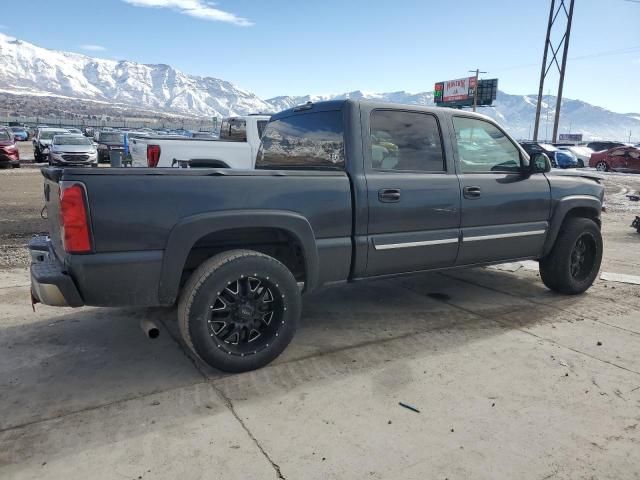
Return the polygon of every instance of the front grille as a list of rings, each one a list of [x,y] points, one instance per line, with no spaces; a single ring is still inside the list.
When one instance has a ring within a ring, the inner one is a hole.
[[[85,161],[89,159],[89,155],[83,154],[65,154],[61,157],[66,161]]]

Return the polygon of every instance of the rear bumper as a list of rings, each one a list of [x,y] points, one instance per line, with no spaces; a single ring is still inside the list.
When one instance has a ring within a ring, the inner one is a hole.
[[[32,261],[30,270],[32,302],[41,303],[52,306],[60,306],[79,307],[85,305],[72,278],[66,272],[63,265],[53,251],[49,238],[45,236],[39,236],[31,239],[28,246]]]
[[[33,303],[41,303],[52,306],[64,306],[77,307],[85,305],[92,306],[162,306],[158,295],[164,251],[146,251],[95,253],[88,255],[66,255],[64,263],[57,257],[47,236],[37,236],[28,243],[31,257],[31,290]]]
[[[6,154],[2,152],[0,152],[0,164],[4,164],[17,165],[19,164],[19,156],[16,152],[15,156],[14,154]]]

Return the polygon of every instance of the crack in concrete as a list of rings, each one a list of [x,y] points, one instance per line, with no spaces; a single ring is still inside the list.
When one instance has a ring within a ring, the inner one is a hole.
[[[231,400],[219,389],[211,382],[212,387],[218,394],[232,414],[262,454],[270,464],[274,470],[278,479],[281,480],[286,480],[281,471],[280,467],[271,457],[237,413]]]
[[[134,400],[144,399],[144,398],[181,389],[186,387],[209,383],[205,380],[199,382],[155,391],[134,396],[130,396],[109,402],[72,411],[23,423],[22,424],[12,425],[0,429],[0,433],[3,433],[50,421],[61,419],[74,415],[101,409],[107,407]]]
[[[203,376],[206,381],[205,383],[209,384],[222,400],[233,416],[256,446],[275,471],[276,475],[279,480],[287,480],[282,474],[279,464],[275,463],[241,418],[236,412],[232,402],[219,388],[217,388],[214,382],[221,379],[213,379],[202,369],[198,359],[195,357],[195,353],[188,349],[180,339],[175,337],[161,318],[160,322],[169,335],[177,344],[182,353],[191,361],[195,369]]]

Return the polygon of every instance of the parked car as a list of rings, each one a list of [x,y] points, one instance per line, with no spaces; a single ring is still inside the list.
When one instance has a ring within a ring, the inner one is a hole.
[[[83,134],[87,137],[91,137],[91,139],[94,135],[95,129],[92,127],[84,127],[81,129]]]
[[[39,127],[36,135],[33,140],[34,154],[35,162],[39,163],[48,161],[49,149],[54,136],[68,133],[68,130],[59,128]]]
[[[62,135],[55,135],[52,142],[49,153],[49,164],[53,166],[91,166],[98,167],[97,150],[93,145],[92,141],[81,134],[64,134]]]
[[[19,157],[19,151],[14,138],[10,129],[5,127],[0,127],[0,166],[2,167],[9,166],[15,168],[20,168]]]
[[[562,168],[575,168],[579,166],[578,158],[570,151],[564,151],[549,144],[534,142],[521,142],[520,144],[529,155],[534,155],[538,153],[544,153],[551,159],[552,166]]]
[[[264,131],[254,170],[198,169],[126,169],[43,169],[50,236],[30,240],[32,301],[57,306],[178,305],[179,328],[185,343],[203,360],[221,370],[236,372],[259,368],[276,358],[293,338],[301,313],[301,288],[306,295],[325,284],[527,259],[539,259],[542,282],[550,289],[569,295],[585,292],[597,276],[602,256],[600,221],[604,189],[599,176],[582,171],[550,172],[549,159],[541,152],[530,158],[492,119],[472,112],[368,101],[344,100],[309,104],[274,115]]]
[[[221,123],[221,130],[219,141],[213,138],[205,139],[178,137],[151,136],[144,138],[132,139],[130,149],[133,167],[151,167],[194,166],[202,166],[243,169],[253,169],[262,132],[269,119],[269,115],[248,115],[250,116],[226,118]]]
[[[96,139],[98,155],[98,162],[102,163],[106,162],[106,163],[110,162],[110,155],[112,151],[124,151],[124,133],[116,131],[104,131],[104,130],[97,133],[97,139]]]
[[[603,151],[592,153],[589,163],[589,166],[605,172],[610,171],[636,173],[640,173],[640,148],[634,147],[628,147],[618,147]]]
[[[555,145],[558,149],[563,150],[569,151],[575,155],[577,159],[578,163],[578,167],[584,167],[589,164],[590,158],[593,151],[589,148],[585,146],[571,145],[573,146],[561,146]]]
[[[9,127],[9,129],[17,141],[27,141],[29,138],[29,134],[27,130],[23,127],[15,126],[11,126],[13,127]]]
[[[594,141],[593,142],[589,142],[586,146],[591,149],[595,152],[598,152],[611,149],[617,147],[621,147],[626,146],[625,144],[620,142],[606,141]]]

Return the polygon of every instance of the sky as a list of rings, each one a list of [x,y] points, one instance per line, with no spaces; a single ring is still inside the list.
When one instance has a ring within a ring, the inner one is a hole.
[[[225,79],[266,99],[281,95],[325,94],[361,90],[368,92],[431,91],[435,82],[468,76],[468,70],[479,68],[487,73],[480,78],[499,78],[499,88],[509,94],[537,94],[550,0],[392,0],[218,0],[215,4],[204,0],[29,0],[30,21],[5,15],[0,18],[0,31],[46,48],[71,51],[104,58],[168,64],[187,73]],[[640,112],[640,96],[637,85],[640,74],[640,0],[576,0],[563,96],[578,99],[622,113]],[[549,75],[544,94],[557,91],[557,75]],[[556,43],[563,33],[559,27]]]

